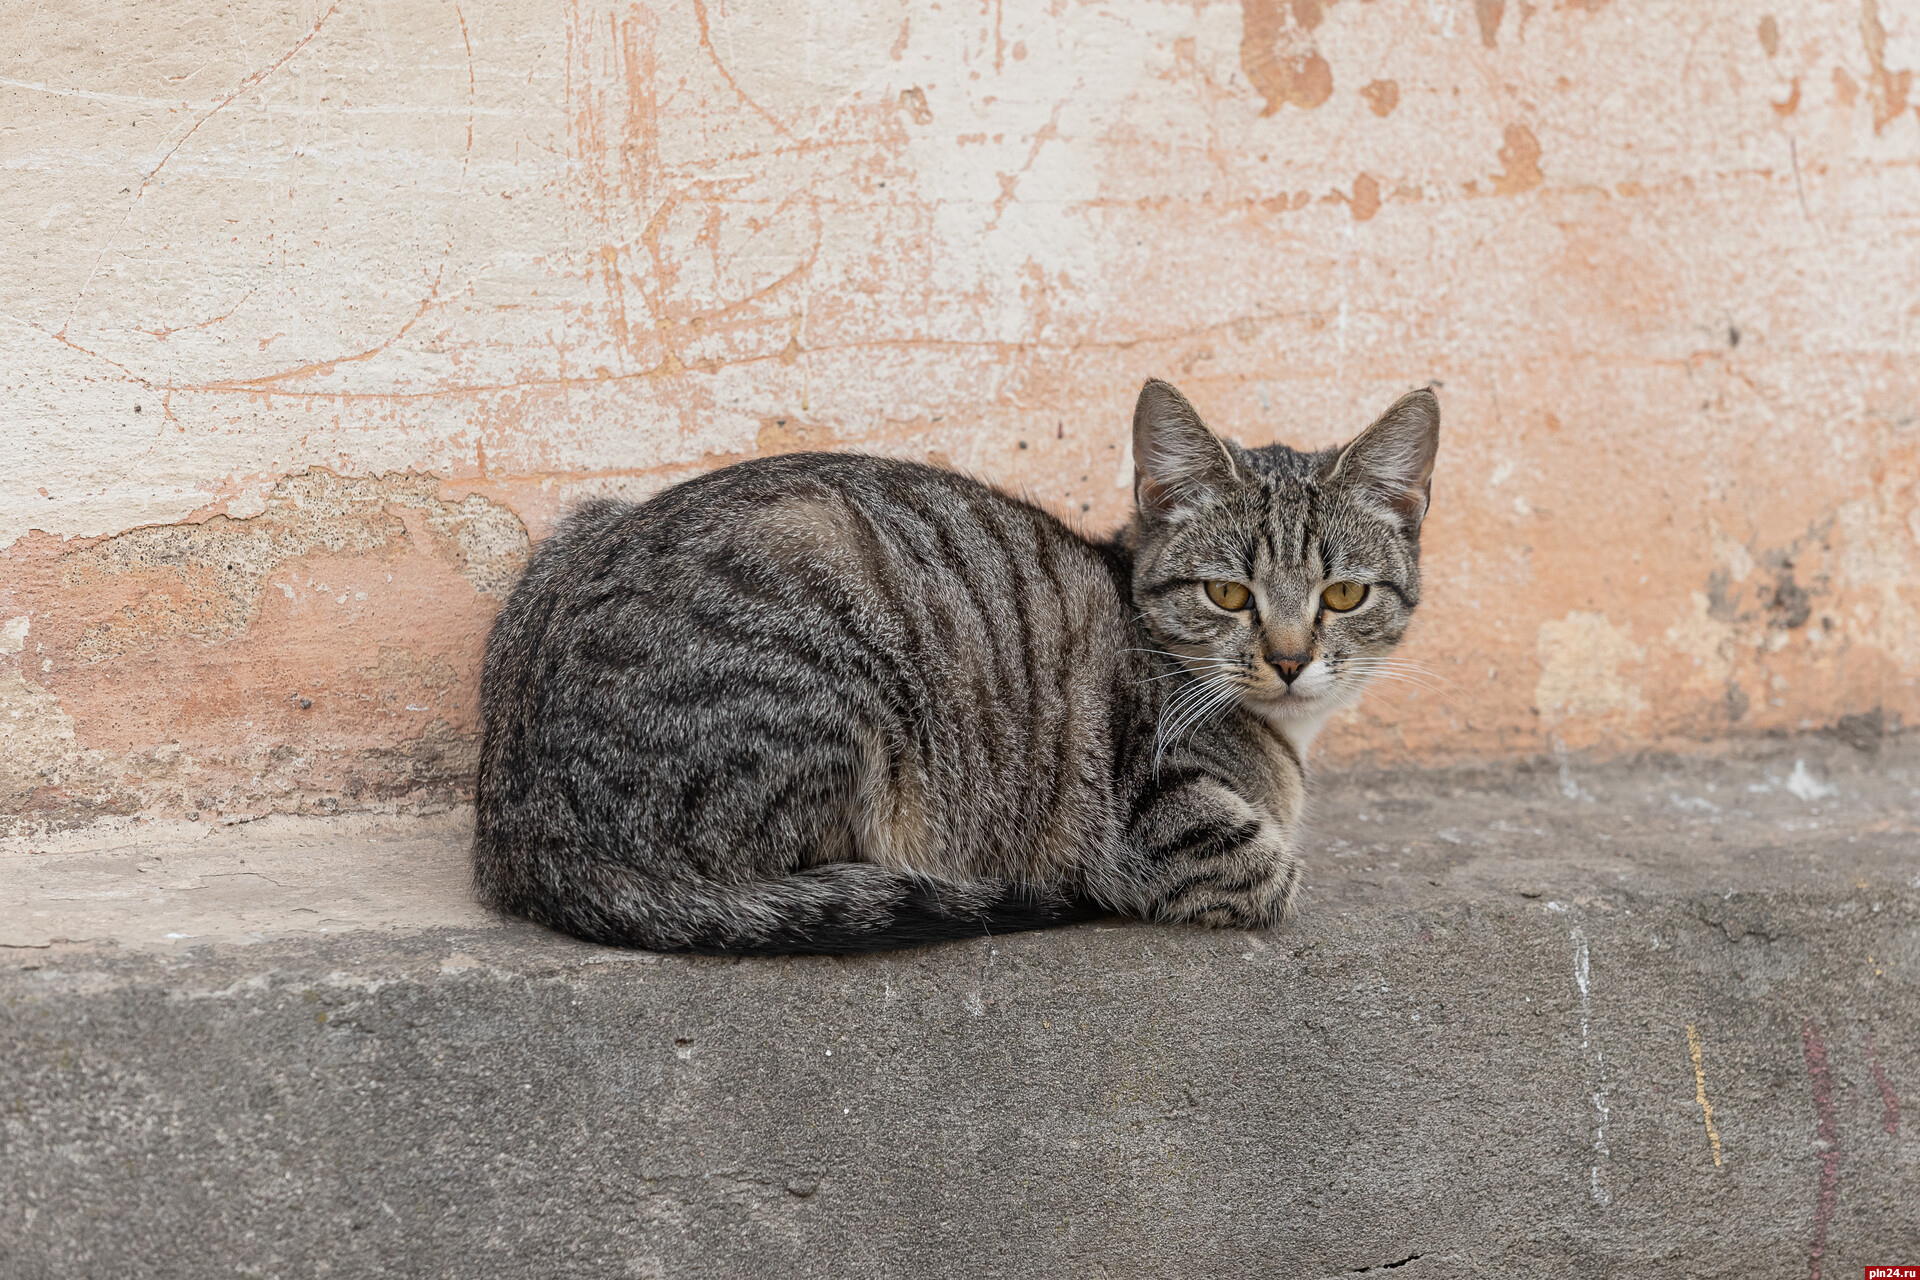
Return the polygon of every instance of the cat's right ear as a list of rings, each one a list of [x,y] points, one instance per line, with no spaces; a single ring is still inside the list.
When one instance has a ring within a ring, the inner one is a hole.
[[[1136,504],[1143,517],[1162,517],[1208,493],[1226,488],[1239,478],[1234,461],[1223,442],[1211,432],[1184,396],[1170,384],[1158,379],[1148,379],[1137,400],[1133,425],[1133,450]]]

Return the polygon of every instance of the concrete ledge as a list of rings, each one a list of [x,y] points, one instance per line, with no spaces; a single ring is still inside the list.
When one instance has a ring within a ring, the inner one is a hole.
[[[1745,757],[1496,774],[1323,780],[1309,901],[1298,922],[1263,937],[1108,924],[858,961],[725,962],[606,951],[484,916],[464,898],[464,816],[256,823],[199,834],[128,827],[7,846],[0,856],[0,1009],[8,1048],[0,1068],[0,1275],[51,1276],[1331,1276],[1391,1267],[1395,1276],[1803,1276],[1920,1259],[1920,836],[1920,749],[1894,739],[1875,755],[1817,740]]]

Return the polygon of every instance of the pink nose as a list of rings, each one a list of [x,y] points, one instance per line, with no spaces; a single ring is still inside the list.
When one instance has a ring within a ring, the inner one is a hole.
[[[1288,655],[1273,654],[1268,657],[1269,662],[1287,685],[1291,685],[1312,661],[1311,655],[1304,654]]]

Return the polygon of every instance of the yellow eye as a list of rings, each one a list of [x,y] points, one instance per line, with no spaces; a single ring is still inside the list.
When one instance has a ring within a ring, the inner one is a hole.
[[[1331,610],[1338,612],[1350,611],[1363,602],[1366,597],[1368,589],[1366,585],[1343,580],[1333,584],[1324,590],[1322,598],[1326,606]]]
[[[1250,593],[1247,587],[1237,582],[1216,580],[1205,583],[1206,593],[1211,601],[1218,606],[1229,611],[1236,611],[1246,608],[1250,598]]]

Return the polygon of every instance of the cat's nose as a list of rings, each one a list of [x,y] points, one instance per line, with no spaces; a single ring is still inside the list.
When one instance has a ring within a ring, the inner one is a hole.
[[[1267,656],[1267,660],[1287,685],[1291,685],[1312,661],[1312,654],[1288,654],[1274,653]]]

